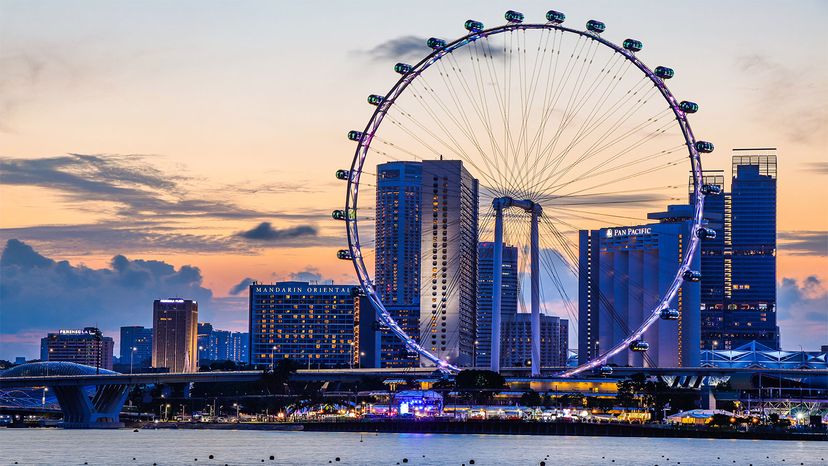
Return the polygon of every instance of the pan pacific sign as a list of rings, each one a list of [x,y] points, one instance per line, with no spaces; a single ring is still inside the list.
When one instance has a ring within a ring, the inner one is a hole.
[[[605,230],[605,237],[608,238],[626,237],[633,236],[648,235],[652,234],[652,227],[627,227],[623,228],[609,228]]]

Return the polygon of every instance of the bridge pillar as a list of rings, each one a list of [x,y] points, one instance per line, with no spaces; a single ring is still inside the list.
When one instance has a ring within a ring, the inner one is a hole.
[[[91,397],[87,393],[87,387],[81,386],[58,386],[52,387],[59,403],[64,416],[63,421],[63,428],[79,428],[83,429],[100,428],[119,428],[125,426],[119,419],[120,412],[126,400],[130,386],[118,384],[95,386],[95,392]]]

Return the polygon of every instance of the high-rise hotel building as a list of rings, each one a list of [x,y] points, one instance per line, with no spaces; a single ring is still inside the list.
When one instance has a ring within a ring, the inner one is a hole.
[[[419,341],[420,323],[420,289],[422,186],[422,165],[418,162],[390,162],[377,166],[377,181],[375,235],[376,240],[374,285],[379,297],[389,313],[406,333]],[[411,350],[386,327],[381,332],[381,367],[414,367],[419,365],[419,355]]]
[[[198,315],[198,305],[196,301],[177,298],[154,300],[153,307],[152,364],[153,368],[167,368],[171,372],[198,372],[197,331]]]
[[[668,288],[676,275],[692,233],[692,205],[669,206],[667,212],[649,214],[648,218],[659,221],[651,224],[580,231],[579,255],[579,362],[584,363],[619,343],[641,324]],[[660,320],[645,333],[643,338],[651,346],[646,353],[624,351],[613,357],[608,363],[638,367],[695,367],[699,365],[700,351],[699,283],[685,282],[669,307],[679,310],[679,320]],[[698,269],[700,260],[697,252],[691,263],[691,268]]]
[[[472,366],[476,333],[478,222],[479,188],[477,179],[473,178],[460,160],[427,160],[422,162],[422,215],[420,282],[421,291],[420,310],[420,344],[440,358],[461,366]]]
[[[377,350],[378,342],[374,310],[356,285],[320,285],[303,282],[291,281],[268,284],[253,283],[249,289],[250,363],[263,367],[268,367],[282,359],[289,358],[306,367],[321,368],[377,367]]]
[[[46,337],[41,339],[41,361],[56,361],[71,362],[111,370],[113,366],[113,355],[114,343],[112,337],[104,337],[98,329],[93,327],[89,327],[82,329],[62,329],[55,333],[48,333]]]
[[[723,193],[718,196],[708,196],[705,200],[705,216],[710,219],[710,225],[717,233],[717,239],[702,241],[701,254],[701,304],[702,330],[701,345],[703,349],[733,349],[753,341],[774,349],[779,349],[779,333],[776,321],[776,149],[733,149],[731,190],[727,193],[723,171],[705,171],[703,183],[721,186]]]
[[[492,325],[494,262],[495,242],[480,242],[478,248],[478,293],[476,322],[475,363],[477,367],[490,367],[492,346]],[[518,313],[518,249],[513,246],[503,245],[501,279],[501,340],[506,341],[503,337],[503,323]],[[500,355],[504,355],[510,352],[502,343]]]

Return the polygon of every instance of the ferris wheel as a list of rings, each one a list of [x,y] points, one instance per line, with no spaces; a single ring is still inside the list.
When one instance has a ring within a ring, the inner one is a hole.
[[[622,324],[626,336],[581,365],[561,373],[564,377],[602,366],[621,351],[647,351],[644,335],[657,321],[679,319],[673,304],[684,281],[698,281],[701,275],[690,266],[700,240],[716,233],[701,224],[704,196],[718,194],[718,187],[703,184],[700,154],[714,151],[712,143],[695,140],[687,116],[698,111],[697,103],[676,100],[665,84],[675,73],[669,66],[648,67],[639,58],[644,43],[628,37],[620,46],[604,38],[605,23],[589,19],[584,30],[564,26],[565,14],[549,10],[544,23],[525,23],[521,12],[507,11],[505,24],[487,29],[480,21],[465,21],[466,35],[452,41],[430,37],[423,58],[415,64],[399,62],[392,69],[401,76],[388,91],[369,94],[367,101],[376,108],[364,128],[347,133],[357,147],[349,170],[338,170],[337,177],[348,182],[345,206],[332,215],[346,224],[349,249],[337,252],[340,259],[353,261],[360,286],[373,305],[379,319],[413,353],[440,368],[458,371],[463,363],[441,351],[450,345],[470,345],[469,339],[446,327],[446,309],[463,299],[462,278],[471,250],[439,250],[437,228],[443,227],[441,241],[459,242],[461,236],[494,243],[494,270],[501,270],[505,245],[517,252],[517,311],[532,315],[532,374],[540,373],[538,314],[556,315],[578,321],[577,296],[571,290],[579,271],[579,231],[646,223],[648,209],[661,208],[672,200],[691,204],[692,234],[664,291],[645,298],[649,304],[640,322]],[[434,185],[416,179],[410,191],[398,184],[394,196],[413,195],[408,210],[389,212],[382,169],[436,161],[459,161],[462,173],[474,180],[474,193],[467,193],[468,184],[439,185],[439,196],[472,197],[472,218],[447,216],[445,204],[439,205],[437,176]],[[410,246],[418,252],[392,264],[376,251],[402,247],[403,237],[385,238],[389,214],[395,222],[410,221],[407,233],[421,238]],[[502,276],[494,272],[493,294],[491,303],[491,367],[499,367],[499,352]],[[419,325],[405,325],[394,311],[404,279],[416,290],[409,304],[419,306]],[[379,262],[385,267],[412,268],[420,273],[376,276]],[[629,287],[644,287],[626,275]]]

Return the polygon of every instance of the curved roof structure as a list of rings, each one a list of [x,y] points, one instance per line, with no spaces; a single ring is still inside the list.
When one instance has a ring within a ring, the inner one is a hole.
[[[22,377],[53,376],[62,375],[82,375],[107,374],[119,374],[110,370],[69,362],[46,361],[48,362],[37,362],[24,364],[13,367],[4,371],[0,372],[0,377],[9,377],[7,378]]]
[[[703,350],[701,354],[701,367],[740,368],[803,369],[828,369],[828,354],[821,352],[791,351],[778,351],[763,345],[755,341],[753,341],[732,350]]]

